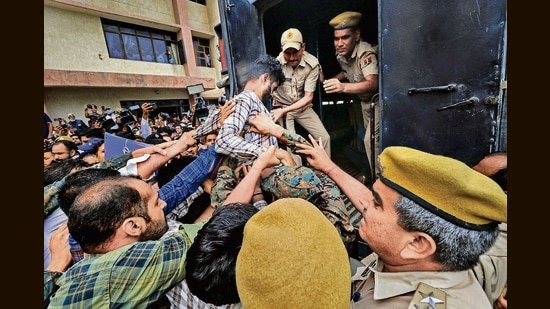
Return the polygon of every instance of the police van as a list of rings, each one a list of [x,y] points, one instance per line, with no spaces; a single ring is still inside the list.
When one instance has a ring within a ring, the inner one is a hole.
[[[389,146],[397,145],[410,147],[455,158],[472,166],[488,153],[507,150],[506,58],[507,44],[507,3],[503,0],[459,1],[433,0],[403,1],[393,0],[220,0],[218,3],[221,21],[216,30],[220,39],[223,73],[227,73],[226,96],[231,97],[238,93],[246,65],[262,54],[278,55],[280,51],[280,36],[286,29],[293,27],[301,30],[307,51],[318,58],[326,79],[340,72],[333,44],[333,28],[328,24],[332,18],[345,11],[356,11],[362,14],[360,26],[362,38],[368,42],[378,46],[379,76],[378,106],[380,123],[380,151]],[[314,107],[331,136],[333,157],[345,156],[343,146],[360,144],[361,125],[353,122],[352,96],[341,94],[326,94],[319,84],[314,99]]]

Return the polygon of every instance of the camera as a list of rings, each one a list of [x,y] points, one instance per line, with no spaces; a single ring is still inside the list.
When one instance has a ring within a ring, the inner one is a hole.
[[[150,104],[153,110],[157,109],[158,107],[156,102],[154,102],[150,103]]]
[[[205,101],[201,98],[198,103],[194,113],[195,118],[199,119],[201,122],[208,117],[209,113],[209,109]]]
[[[52,120],[56,121],[60,121],[63,119],[59,118],[55,118]]]
[[[224,106],[227,100],[226,96],[224,95],[220,96],[218,99],[218,103],[220,106]]]

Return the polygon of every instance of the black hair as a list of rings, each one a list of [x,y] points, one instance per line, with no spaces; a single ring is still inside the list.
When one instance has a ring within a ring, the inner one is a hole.
[[[231,203],[220,207],[214,211],[209,221],[199,230],[195,239],[187,253],[185,267],[185,276],[190,292],[203,301],[216,305],[230,304],[240,302],[236,282],[235,269],[237,257],[242,244],[245,223],[259,210],[251,204],[241,203]]]
[[[281,63],[274,57],[270,55],[260,55],[252,64],[245,80],[249,81],[259,77],[263,74],[268,73],[270,76],[271,81],[281,84],[285,81],[285,76],[282,67]]]
[[[120,175],[119,171],[111,169],[90,168],[82,170],[70,174],[66,177],[65,181],[58,194],[58,204],[65,214],[67,214],[75,198],[88,187],[108,177]]]
[[[495,174],[488,176],[492,179],[505,191],[507,191],[507,167],[505,167],[498,170]]]

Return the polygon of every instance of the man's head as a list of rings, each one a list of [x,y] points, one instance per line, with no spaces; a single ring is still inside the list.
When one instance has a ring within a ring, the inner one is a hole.
[[[213,131],[209,133],[205,136],[205,144],[206,148],[207,148],[214,144],[215,141],[218,135],[218,133],[217,131]]]
[[[54,156],[52,152],[52,148],[50,147],[45,147],[44,150],[44,166],[45,168],[49,166],[54,159]]]
[[[80,152],[79,157],[84,160],[92,164],[104,161],[104,138],[92,138],[87,142],[79,146],[78,148]],[[100,148],[102,150],[100,154]],[[101,154],[101,160],[99,159]]]
[[[72,138],[67,136],[65,139],[58,138],[52,146],[52,152],[54,156],[54,160],[59,161],[69,159],[79,154],[78,149],[76,144],[72,140]]]
[[[87,169],[76,171],[70,174],[66,177],[65,181],[58,194],[58,200],[59,206],[66,215],[69,211],[75,198],[88,187],[106,178],[121,175],[117,170],[104,168],[87,168]]]
[[[349,308],[350,294],[350,279],[351,275],[348,254],[338,232],[332,224],[318,208],[306,200],[298,198],[284,198],[275,201],[251,217],[245,226],[242,245],[236,261],[236,278],[239,297],[244,308]]]
[[[226,304],[238,303],[240,300],[237,289],[235,275],[235,264],[242,242],[245,223],[258,211],[252,204],[232,203],[216,208],[211,218],[199,231],[187,254],[185,267],[187,284],[191,292],[205,302],[220,306]]]
[[[104,253],[138,241],[157,240],[168,230],[167,224],[163,209],[167,204],[158,197],[158,192],[142,180],[131,177],[119,176],[100,181],[84,190],[74,201],[68,213],[68,224],[69,230],[74,239],[78,242],[86,253]]]
[[[260,97],[263,100],[267,98],[278,86],[284,82],[285,78],[281,64],[277,59],[269,55],[262,55],[252,63],[245,79],[247,83],[253,81],[255,84],[255,92],[261,94]]]
[[[305,44],[301,33],[298,29],[294,28],[290,28],[284,32],[281,37],[281,49],[283,53],[284,58],[287,63],[294,68],[299,64],[302,58],[305,48]]]
[[[44,186],[51,184],[62,179],[71,173],[85,168],[89,167],[88,163],[82,160],[70,158],[65,160],[57,161],[56,160],[52,161],[48,167],[44,169]]]
[[[373,186],[373,205],[365,208],[363,212],[363,218],[360,223],[359,234],[380,257],[388,264],[412,267],[407,270],[416,270],[429,264],[432,270],[463,270],[472,267],[477,263],[479,256],[484,253],[492,246],[498,234],[498,223],[507,221],[507,206],[506,195],[496,183],[472,169],[462,162],[451,158],[432,154],[406,147],[394,146],[385,149],[379,156],[380,176]]]
[[[361,34],[358,27],[362,16],[362,14],[358,12],[347,11],[340,14],[333,18],[329,23],[334,29],[334,45],[337,54],[344,57],[349,58],[356,46],[360,41]]]
[[[78,146],[82,145],[82,142],[80,136],[77,134],[72,134],[70,137],[72,138],[74,143]]]

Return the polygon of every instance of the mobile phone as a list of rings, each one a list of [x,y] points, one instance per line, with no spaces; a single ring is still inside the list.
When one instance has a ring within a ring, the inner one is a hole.
[[[150,103],[150,104],[153,110],[157,109],[158,107],[156,102],[154,102]]]

